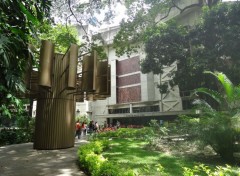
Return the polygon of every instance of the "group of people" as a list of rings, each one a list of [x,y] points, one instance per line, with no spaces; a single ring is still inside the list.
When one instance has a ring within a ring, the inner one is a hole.
[[[94,122],[92,119],[89,124],[87,124],[84,122],[81,123],[79,120],[77,120],[76,125],[76,132],[75,137],[78,137],[79,140],[82,135],[86,135],[87,133],[92,134],[92,133],[96,133],[100,132],[100,130],[108,129],[109,128],[113,128],[117,129],[120,128],[120,123],[118,120],[115,125],[116,126],[111,126],[113,125],[109,124],[105,121],[103,125],[103,126],[100,127],[97,121]]]
[[[77,138],[80,139],[81,135],[86,135],[88,131],[91,135],[94,132],[99,132],[99,127],[98,122],[94,122],[93,120],[91,121],[90,122],[88,125],[84,122],[80,123],[80,122],[78,119],[75,126],[76,130],[76,132],[75,137],[79,137]]]
[[[81,138],[79,137],[83,134],[84,135],[85,134],[86,136],[87,130],[87,124],[83,123],[85,122],[80,123],[79,119],[76,123],[75,128],[76,128],[76,132],[75,137],[77,136],[79,140]]]

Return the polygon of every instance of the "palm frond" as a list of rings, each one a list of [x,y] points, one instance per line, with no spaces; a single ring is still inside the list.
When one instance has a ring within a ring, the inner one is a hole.
[[[224,97],[219,92],[206,88],[198,88],[194,90],[194,94],[201,93],[208,95],[220,104],[220,105],[224,103],[225,101]]]
[[[217,72],[205,71],[204,73],[210,74],[216,77],[219,81],[223,87],[228,100],[232,100],[233,98],[233,91],[234,87],[232,83],[225,74],[221,72]]]
[[[192,103],[193,105],[200,106],[200,109],[205,108],[203,109],[208,109],[209,111],[213,111],[213,109],[205,100],[199,99],[195,99]]]
[[[234,96],[234,99],[239,100],[240,100],[240,85],[236,86],[234,88],[234,94],[233,92]]]

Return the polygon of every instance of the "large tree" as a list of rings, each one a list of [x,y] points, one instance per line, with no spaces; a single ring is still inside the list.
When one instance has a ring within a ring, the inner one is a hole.
[[[140,47],[144,47],[147,55],[141,64],[143,74],[144,73],[152,72],[156,74],[162,73],[163,67],[168,66],[177,60],[178,69],[173,80],[172,80],[169,85],[178,84],[181,90],[191,90],[203,85],[208,86],[215,86],[209,79],[209,77],[201,73],[205,70],[215,70],[222,71],[228,75],[230,79],[234,80],[234,83],[240,82],[238,67],[238,51],[237,46],[239,46],[239,3],[220,3],[217,1],[208,1],[208,4],[203,1],[193,4],[186,4],[182,7],[179,1],[147,1],[141,6],[137,6],[140,10],[133,12],[128,21],[122,22],[120,30],[114,40],[114,46],[118,55],[121,55],[125,53],[130,54]],[[178,9],[179,15],[191,7],[198,7],[203,9],[203,15],[201,19],[199,16],[199,24],[195,26],[182,26],[171,20],[167,20],[172,8]],[[159,13],[166,14],[159,17]],[[167,22],[161,22],[164,18]]]
[[[146,42],[151,36],[155,34],[154,29],[159,26],[160,23],[167,20],[171,18],[171,14],[174,10],[180,15],[184,13],[190,9],[198,7],[200,8],[204,5],[206,5],[210,8],[219,2],[221,0],[198,0],[194,1],[174,0],[125,0],[125,4],[128,10],[127,11],[128,19],[123,19],[120,26],[120,30],[114,39],[114,47],[118,56],[122,55],[126,53],[129,55],[134,52]]]
[[[115,0],[111,1],[105,0],[100,1],[98,0],[83,1],[69,0],[52,0],[53,4],[51,11],[53,20],[54,19],[55,23],[59,23],[63,24],[67,26],[71,25],[75,25],[79,27],[81,31],[82,40],[81,41],[80,53],[85,54],[89,52],[93,49],[97,50],[101,57],[106,58],[106,54],[103,53],[103,48],[99,47],[100,45],[104,45],[104,41],[98,31],[98,29],[104,26],[106,27],[115,23],[115,17],[118,15],[119,11],[117,7],[121,6],[121,2]]]
[[[240,30],[239,26],[240,20],[240,3],[235,3],[229,4],[225,3],[223,4],[218,4],[210,9],[205,7],[201,21],[199,24],[193,27],[186,27],[180,26],[175,23],[169,22],[159,27],[160,32],[156,35],[151,37],[146,41],[145,50],[147,54],[146,58],[142,63],[142,71],[145,73],[152,71],[155,73],[160,73],[162,69],[163,65],[169,65],[175,61],[177,61],[178,69],[173,80],[175,84],[179,85],[181,90],[192,90],[202,85],[210,87],[215,85],[207,76],[203,74],[203,70],[219,71],[224,72],[236,84],[240,82],[240,74],[239,70],[240,62],[240,53],[239,49],[240,43]]]
[[[27,67],[29,54],[28,47],[28,35],[35,35],[37,29],[35,28],[44,18],[48,16],[50,8],[51,3],[47,0],[44,1],[40,0],[5,0],[0,3],[0,20],[1,18],[0,27],[0,112],[2,115],[6,115],[10,116],[11,114],[8,107],[10,104],[15,105],[17,110],[20,108],[20,101],[16,96],[20,91],[24,91],[24,86],[22,78],[22,75]]]

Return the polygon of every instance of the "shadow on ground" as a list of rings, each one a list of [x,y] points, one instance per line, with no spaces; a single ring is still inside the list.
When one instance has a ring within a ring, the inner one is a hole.
[[[77,150],[80,145],[87,142],[87,141],[83,139],[79,140],[76,139],[74,147],[66,149],[56,150],[33,150],[33,143],[28,143],[13,145],[4,146],[0,147],[0,176],[43,176],[41,175],[48,176],[86,176],[83,172],[79,170],[79,168],[76,163],[77,159]]]

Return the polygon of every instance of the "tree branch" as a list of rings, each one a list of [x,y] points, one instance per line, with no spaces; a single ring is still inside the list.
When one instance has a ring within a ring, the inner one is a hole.
[[[72,15],[71,13],[66,19],[66,26],[65,24],[68,34],[71,33],[69,31],[68,24],[67,20],[68,22],[68,17],[69,19]]]
[[[180,15],[182,13],[186,10],[190,8],[197,7],[201,7],[203,5],[200,3],[196,4],[192,4],[183,8],[180,12]]]
[[[164,19],[168,17],[172,8],[174,8],[174,6],[171,6],[168,10],[167,14],[161,18],[160,18],[158,22],[156,22],[156,24],[160,22]]]
[[[168,17],[172,9],[173,8],[177,8],[180,12],[180,14],[187,10],[188,9],[195,7],[201,7],[203,4],[203,0],[199,0],[198,3],[193,4],[183,7],[185,8],[181,8],[173,1],[175,0],[171,0],[172,6],[170,6],[166,15],[161,18],[160,19],[156,24],[163,20],[164,19]]]
[[[74,16],[75,20],[79,23],[86,35],[88,35],[84,27],[83,26],[82,22],[78,20],[76,16],[73,12],[71,6],[71,0],[68,0],[68,4],[70,12],[71,12],[72,16]]]

